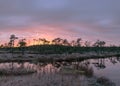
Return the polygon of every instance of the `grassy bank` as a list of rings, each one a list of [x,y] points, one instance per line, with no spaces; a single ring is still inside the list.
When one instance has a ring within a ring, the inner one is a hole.
[[[0,57],[0,62],[60,62],[65,61],[69,62],[76,61],[82,61],[88,59],[93,59],[102,58],[115,57],[119,57],[120,55],[119,53],[113,53],[109,54],[111,53],[105,54],[94,54],[96,53],[91,54],[87,53],[89,54],[85,53],[85,54],[74,53],[72,54],[58,54],[44,55],[33,54],[27,55],[27,54],[23,56],[21,54],[17,54],[12,56],[8,55],[9,56],[5,58],[4,56],[2,57]]]
[[[22,51],[26,53],[29,53],[33,54],[31,53],[38,54],[60,54],[69,53],[67,54],[76,53],[83,53],[88,52],[103,53],[108,52],[108,53],[110,52],[117,53],[115,52],[119,53],[120,51],[120,47],[87,47],[81,46],[83,47],[77,46],[71,46],[57,45],[33,45],[35,46],[30,46],[22,48],[18,47],[16,47],[12,48],[12,50],[13,52],[11,53],[22,53]],[[5,47],[7,48],[0,48],[0,53],[3,53],[3,51],[6,52],[11,52],[11,48]]]

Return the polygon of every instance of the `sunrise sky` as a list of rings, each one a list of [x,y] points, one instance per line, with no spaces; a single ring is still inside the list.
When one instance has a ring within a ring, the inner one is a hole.
[[[84,40],[95,41],[98,39],[103,40],[110,44],[120,45],[120,0],[0,0],[0,43],[3,42],[7,42],[11,34],[14,34],[20,38],[24,38],[24,37],[28,39],[39,38],[39,37],[49,39],[49,40],[53,39],[57,37],[66,38],[70,40],[75,39],[79,37],[83,39]]]

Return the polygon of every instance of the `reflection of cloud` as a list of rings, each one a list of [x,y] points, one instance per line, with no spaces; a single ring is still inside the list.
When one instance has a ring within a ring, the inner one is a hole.
[[[12,33],[15,33],[21,36],[28,36],[33,35],[39,32],[41,36],[62,37],[72,39],[72,38],[81,37],[84,39],[89,40],[94,40],[98,39],[109,40],[118,41],[117,39],[120,35],[119,36],[120,28],[120,7],[119,5],[120,1],[118,0],[114,1],[110,0],[102,0],[98,1],[94,0],[91,1],[87,0],[41,0],[32,1],[34,0],[11,0],[13,1],[5,0],[0,0],[0,26],[1,34],[3,38]]]

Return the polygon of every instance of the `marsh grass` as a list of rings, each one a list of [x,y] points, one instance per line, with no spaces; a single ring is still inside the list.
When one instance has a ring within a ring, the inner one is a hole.
[[[92,77],[94,75],[94,71],[93,71],[92,67],[91,67],[84,65],[75,65],[72,67],[67,66],[69,67],[65,66],[67,67],[62,67],[60,71],[60,73],[65,74],[73,74],[84,75],[88,77]]]
[[[38,71],[31,69],[21,68],[18,68],[14,69],[0,69],[0,76],[7,76],[16,75],[14,76],[22,75],[26,75],[36,73]]]
[[[79,70],[84,71],[84,72],[87,77],[92,77],[94,75],[94,71],[93,71],[92,67],[91,67],[80,65]]]
[[[110,82],[111,81],[105,78],[98,78],[91,79],[94,77],[93,70],[90,66],[82,63],[76,62],[75,63],[77,65],[74,65],[74,63],[75,62],[71,63],[64,62],[64,64],[60,63],[56,63],[59,64],[60,64],[60,66],[59,68],[55,67],[52,63],[39,63],[33,64],[35,63],[30,63],[26,62],[26,63],[17,63],[17,65],[19,64],[20,67],[18,68],[16,68],[16,63],[12,64],[10,62],[8,67],[11,67],[8,69],[1,69],[0,72],[0,86],[115,86],[113,82],[112,84],[114,85],[110,85]],[[65,67],[64,68],[63,67],[61,71],[61,66]],[[96,85],[96,83],[99,83],[99,85]],[[5,68],[7,68],[6,65]],[[64,65],[66,64],[67,66]],[[35,70],[38,69],[37,71]],[[91,85],[89,84],[92,83]],[[109,85],[108,83],[109,81]],[[25,67],[26,66],[28,67]]]

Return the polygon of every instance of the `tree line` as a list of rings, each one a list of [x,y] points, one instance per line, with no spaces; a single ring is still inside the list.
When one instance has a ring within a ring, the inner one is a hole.
[[[114,52],[112,51],[118,52],[120,51],[120,47],[112,46],[106,46],[105,47],[106,43],[105,41],[98,40],[92,44],[90,41],[87,41],[83,42],[82,38],[78,38],[77,40],[73,40],[69,42],[67,39],[57,38],[56,38],[51,41],[49,41],[46,39],[45,38],[33,39],[33,44],[28,46],[27,45],[27,39],[23,38],[23,39],[18,38],[16,35],[12,34],[11,36],[10,34],[9,42],[4,44],[3,46],[3,43],[0,47],[1,47],[0,49],[8,50],[9,52],[14,53],[14,51],[21,51],[22,55],[23,53],[24,55],[25,51],[33,51],[37,53],[46,54],[61,53],[71,53],[75,52],[76,53],[91,52],[91,51],[94,52]],[[18,40],[17,46],[15,46],[15,41]]]
[[[83,44],[82,38],[78,38],[77,40],[73,40],[69,42],[67,39],[57,38],[56,38],[51,41],[48,40],[44,38],[40,38],[36,39],[33,39],[33,45],[58,45],[71,46],[86,47],[101,47],[105,46],[106,43],[107,42],[98,40],[93,44],[92,45],[90,41],[85,41]],[[23,47],[27,45],[27,44],[26,40],[28,39],[23,38],[25,39],[20,39],[16,36],[13,34],[12,34],[9,39],[10,39],[8,43],[2,44],[0,46],[1,48],[6,47],[15,47],[15,41],[19,39],[19,42],[18,42],[16,47]],[[30,46],[32,46],[31,44]]]

